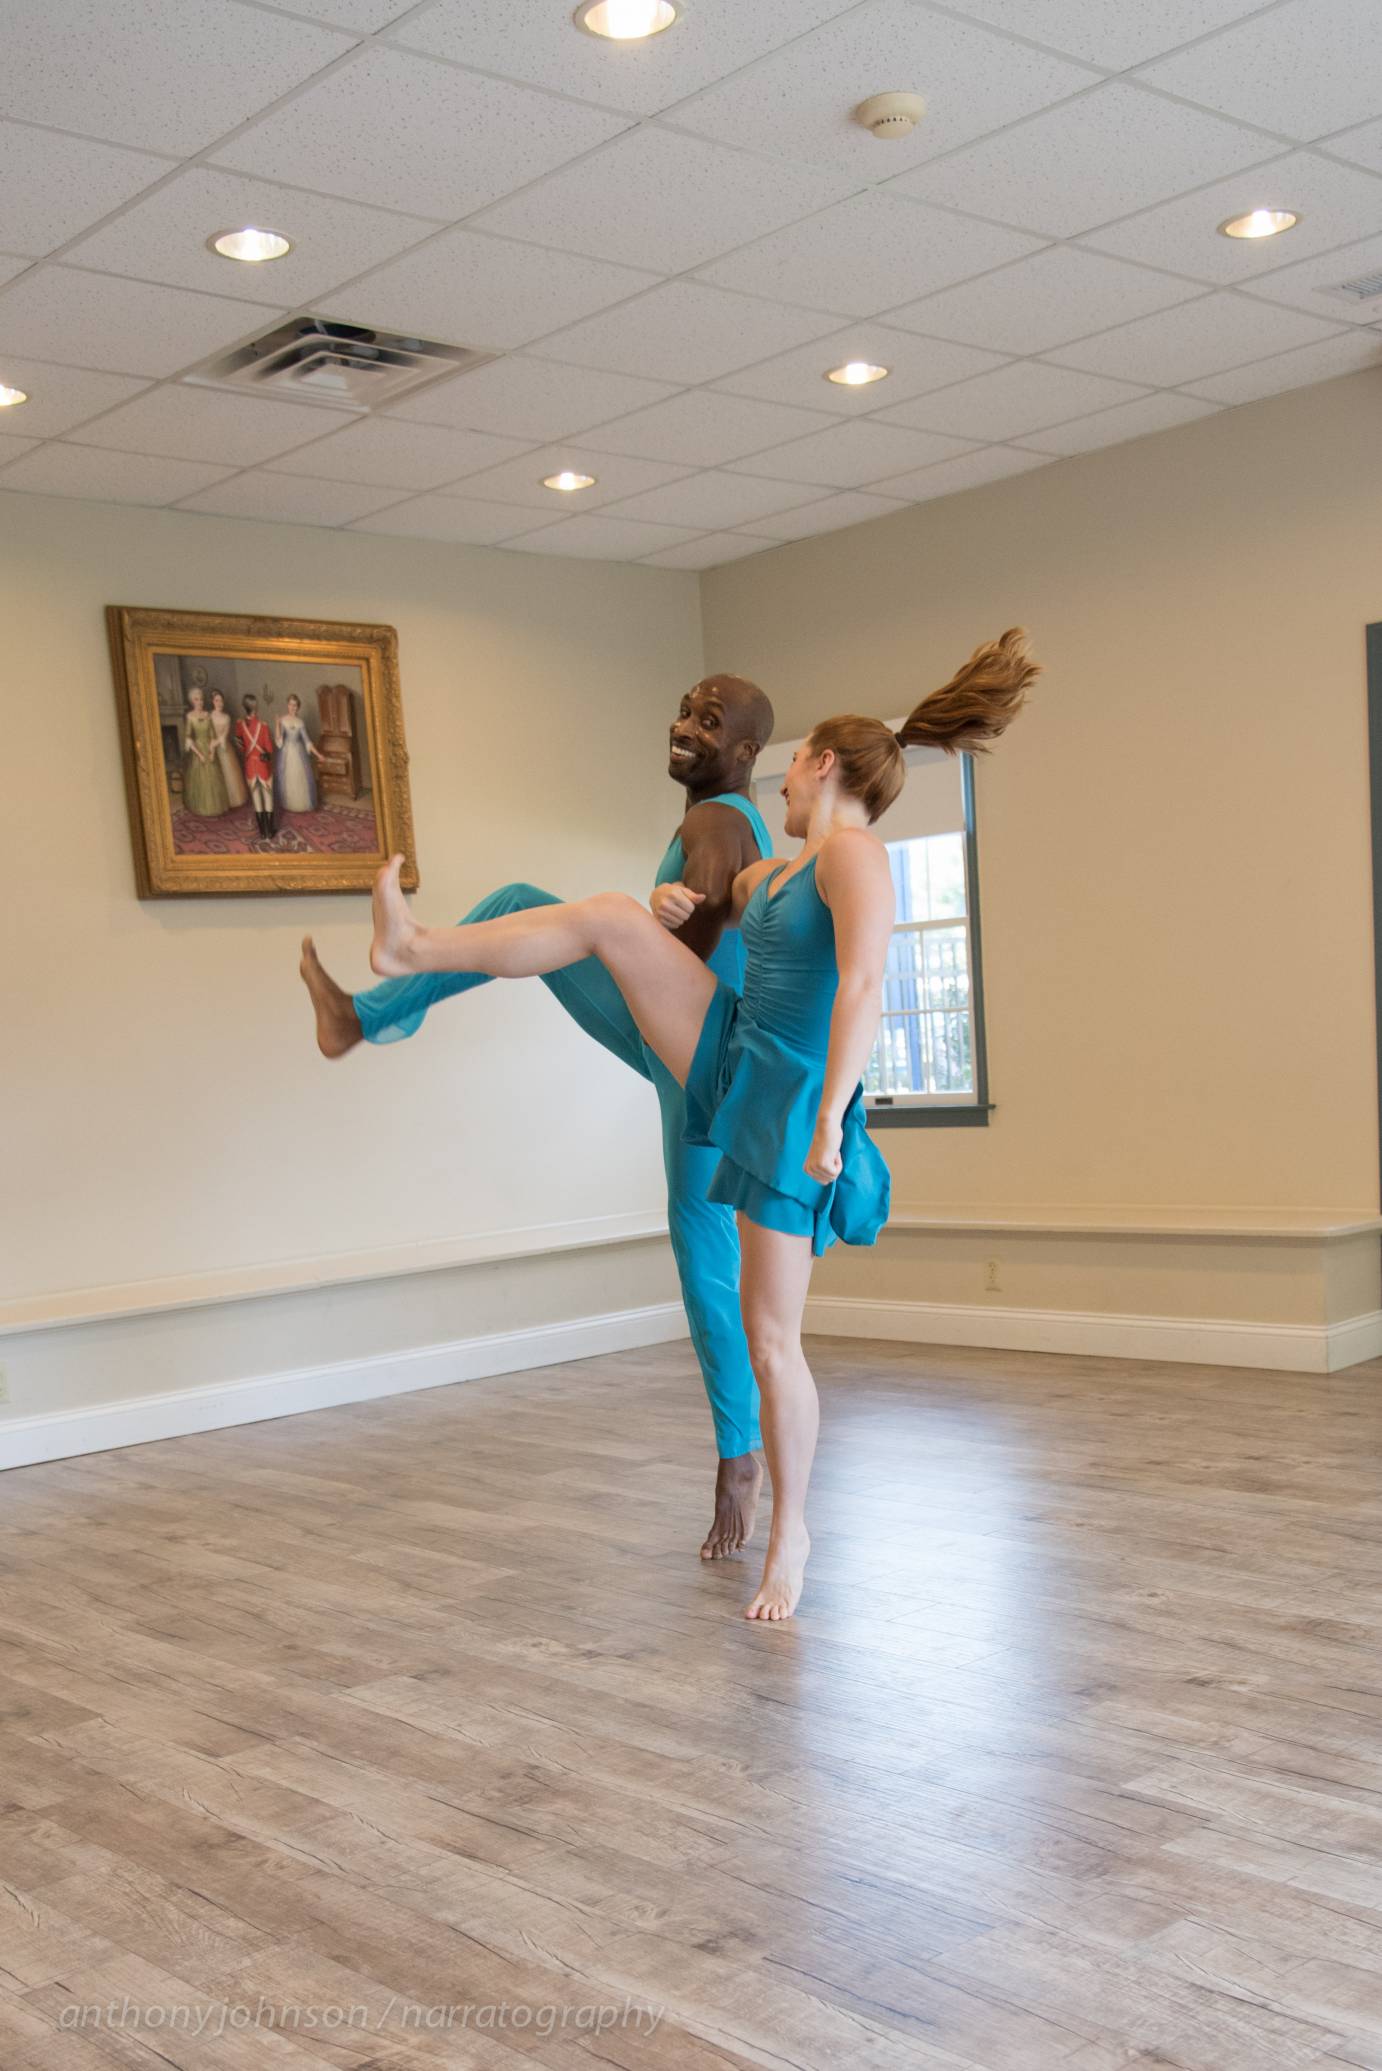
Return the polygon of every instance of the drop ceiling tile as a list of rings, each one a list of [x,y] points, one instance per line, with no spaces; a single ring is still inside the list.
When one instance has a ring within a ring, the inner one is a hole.
[[[422,248],[380,267],[362,281],[322,299],[321,313],[344,320],[486,350],[502,350],[521,345],[636,295],[655,281],[656,276],[455,228]]]
[[[1156,86],[1237,119],[1305,141],[1377,116],[1382,75],[1382,13],[1373,0],[1288,0],[1285,5],[1228,28],[1195,47],[1149,65],[1139,75]]]
[[[28,269],[32,262],[28,258],[16,257],[0,253],[0,285]]]
[[[654,375],[682,385],[706,382],[838,328],[830,317],[752,297],[730,294],[686,280],[661,284],[625,306],[588,319],[542,340],[542,355],[565,362],[642,375]]]
[[[1382,172],[1382,120],[1367,123],[1330,138],[1327,149],[1331,156],[1356,164],[1377,172]]]
[[[1328,320],[1364,325],[1382,320],[1382,234],[1280,269],[1252,283],[1246,291],[1255,297],[1292,306]],[[1380,282],[1376,293],[1363,301],[1339,292],[1341,282],[1374,277]]]
[[[710,285],[764,295],[842,316],[870,316],[1038,249],[1037,240],[993,225],[965,219],[889,192],[870,190],[839,203],[814,217],[773,234],[745,250],[703,268],[700,278]]]
[[[75,443],[131,453],[251,466],[326,435],[350,420],[341,412],[179,384],[156,387],[70,435]]]
[[[653,126],[634,131],[475,218],[476,225],[498,234],[667,274],[680,273],[830,204],[859,187],[858,178],[813,166],[785,165]]]
[[[976,488],[1050,463],[1042,456],[1004,446],[996,446],[961,455],[932,467],[905,474],[877,485],[879,492],[904,498],[913,504]]]
[[[637,458],[603,455],[582,444],[567,443],[542,447],[466,480],[463,493],[480,498],[542,510],[554,520],[563,512],[581,513],[630,495],[681,480],[688,471],[684,467]],[[574,492],[552,491],[542,486],[546,477],[567,470],[595,477],[592,488]]]
[[[257,9],[251,14],[222,0],[119,0],[45,0],[45,4],[8,8],[4,26],[4,62],[0,74],[0,115],[146,149],[152,142],[173,157],[194,154],[352,48],[350,36]]]
[[[362,34],[377,32],[412,9],[417,0],[276,0],[276,5],[284,11]]]
[[[828,496],[788,512],[753,523],[745,527],[745,531],[780,542],[795,540],[830,532],[875,518],[894,514],[906,507],[906,499],[887,498],[870,493],[851,491]]]
[[[0,249],[43,257],[174,169],[171,160],[9,121],[0,121]]]
[[[1113,445],[1179,426],[1215,412],[1213,407],[1183,395],[1166,392],[1151,395],[1054,428],[1023,436],[1023,446],[1055,456],[1074,455]]]
[[[1300,313],[1223,290],[1058,350],[1052,357],[1067,366],[1158,386],[1182,386],[1244,363],[1329,336],[1335,327]]]
[[[1281,152],[1272,140],[1195,108],[1184,107],[1127,83],[1109,82],[1068,105],[1050,111],[890,183],[889,193],[909,194],[919,200],[966,210],[1052,237],[1070,237]]]
[[[522,450],[522,442],[489,434],[410,424],[383,417],[355,418],[306,450],[269,464],[272,471],[399,489],[433,489],[474,473]]]
[[[1090,64],[1117,71],[1142,62],[1258,10],[1264,0],[1158,0],[1151,6],[1106,0],[952,0],[960,11],[1003,30],[1040,42]]]
[[[531,552],[589,559],[632,561],[690,540],[694,535],[690,529],[667,525],[647,524],[592,514],[554,524],[506,542],[508,546]]]
[[[691,570],[702,570],[726,564],[771,549],[775,542],[735,532],[716,532],[676,547],[645,556],[645,565]]]
[[[1230,405],[1254,401],[1293,388],[1382,365],[1382,331],[1354,331],[1261,360],[1192,384],[1191,392],[1212,401]]]
[[[1012,354],[1036,353],[1193,297],[1200,291],[1195,285],[1069,246],[1052,246],[1012,264],[889,313],[890,325]]]
[[[165,376],[195,363],[283,313],[223,298],[48,265],[35,268],[0,292],[0,355],[27,355],[118,373]]]
[[[127,209],[116,221],[79,242],[65,257],[71,265],[249,300],[297,306],[393,257],[433,233],[436,224],[198,166],[185,169],[157,193]],[[229,262],[209,249],[207,240],[225,230],[246,226],[274,229],[293,240],[293,250],[280,260],[256,265]]]
[[[616,515],[646,521],[687,526],[699,532],[730,529],[810,499],[809,491],[781,481],[754,480],[740,475],[710,470],[669,486],[650,491],[622,502]]]
[[[1133,401],[1141,391],[1122,382],[1033,361],[1022,361],[882,413],[884,422],[955,435],[993,445],[1116,404]]]
[[[1170,268],[1208,283],[1244,285],[1289,263],[1371,233],[1382,219],[1382,178],[1306,152],[1296,152],[1091,234],[1088,245],[1146,265]],[[1218,224],[1259,207],[1292,209],[1302,219],[1293,229],[1275,238],[1245,240],[1218,235]]]
[[[977,26],[917,7],[912,0],[871,0],[869,4],[802,37],[740,76],[717,85],[674,112],[676,125],[725,142],[752,140],[754,148],[844,169],[862,182],[888,177],[1065,98],[1097,80],[1098,73]],[[927,95],[927,116],[909,136],[881,144],[853,119],[853,109],[881,85],[917,87]]]
[[[204,513],[336,528],[398,500],[397,491],[251,470],[181,500],[179,508]]]
[[[606,425],[589,436],[589,444],[599,451],[630,454],[700,467],[714,467],[817,429],[831,421],[824,415],[699,388],[688,391]]]
[[[470,371],[457,374],[396,405],[388,414],[408,420],[493,431],[538,442],[577,436],[590,428],[677,394],[670,384],[510,355]]]
[[[3,476],[3,488],[99,501],[147,505],[165,505],[223,478],[228,470],[208,464],[103,451],[52,441],[17,461]]]
[[[361,520],[348,529],[402,537],[423,538],[461,544],[491,545],[510,537],[532,523],[530,515],[516,506],[468,498],[430,495],[415,498]]]
[[[854,0],[705,0],[687,8],[671,32],[619,48],[574,30],[571,8],[544,0],[490,0],[481,8],[472,0],[443,0],[395,32],[398,42],[451,60],[636,114],[650,114],[669,106],[841,12]]]
[[[19,430],[20,416],[27,429],[25,434],[45,438],[59,435],[142,392],[148,384],[139,380],[36,361],[9,354],[0,342],[0,382],[25,390],[29,400],[11,413],[15,432]]]
[[[374,45],[352,63],[312,86],[216,152],[216,164],[325,193],[453,222],[615,135],[627,126],[626,118]]]
[[[0,469],[42,443],[39,439],[0,434]]]
[[[862,323],[728,376],[716,384],[716,390],[853,417],[865,415],[882,406],[883,400],[903,400],[1003,364],[1003,355],[914,335],[876,323]],[[890,368],[886,383],[853,389],[826,380],[827,370],[852,360],[863,360]]]
[[[937,436],[932,430],[904,429],[873,419],[838,424],[736,464],[735,472],[824,487],[855,488],[909,468],[923,467],[966,449],[968,442],[956,437]]]

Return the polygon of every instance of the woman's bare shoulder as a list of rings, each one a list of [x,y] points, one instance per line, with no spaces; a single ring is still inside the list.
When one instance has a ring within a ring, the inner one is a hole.
[[[817,885],[828,905],[830,890],[863,889],[873,885],[891,887],[891,869],[885,844],[866,828],[839,828],[827,836],[818,853]]]

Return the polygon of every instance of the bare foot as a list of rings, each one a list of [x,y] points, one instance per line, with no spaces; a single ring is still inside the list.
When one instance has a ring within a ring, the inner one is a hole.
[[[321,964],[311,936],[303,937],[300,974],[311,998],[315,1014],[318,1046],[324,1056],[334,1059],[345,1054],[363,1039],[363,1032],[350,995],[327,974]]]
[[[758,1500],[763,1478],[763,1467],[755,1453],[720,1459],[717,1475],[713,1524],[699,1552],[705,1561],[725,1558],[743,1549],[752,1537]]]
[[[410,953],[419,930],[405,903],[399,880],[404,857],[395,854],[378,874],[374,882],[372,897],[374,932],[370,955],[371,968],[382,978],[409,975],[415,967]]]
[[[763,1577],[758,1592],[743,1614],[748,1620],[775,1621],[787,1620],[793,1615],[802,1591],[806,1563],[810,1549],[809,1537],[803,1524],[780,1539],[775,1526],[771,1536]]]

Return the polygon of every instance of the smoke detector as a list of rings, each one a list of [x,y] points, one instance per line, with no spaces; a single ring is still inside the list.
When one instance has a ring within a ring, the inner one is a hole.
[[[855,119],[879,140],[892,140],[907,136],[916,128],[926,113],[926,102],[920,94],[906,92],[887,92],[870,97],[855,109]]]

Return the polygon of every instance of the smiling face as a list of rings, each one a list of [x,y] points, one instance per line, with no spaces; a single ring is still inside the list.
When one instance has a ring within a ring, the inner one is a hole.
[[[711,677],[698,684],[683,697],[670,731],[668,774],[695,796],[705,797],[741,788],[749,779],[757,754],[771,730],[771,711],[760,691],[740,678]]]

